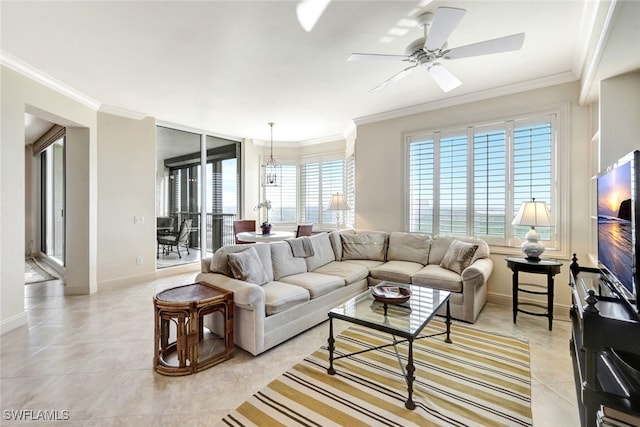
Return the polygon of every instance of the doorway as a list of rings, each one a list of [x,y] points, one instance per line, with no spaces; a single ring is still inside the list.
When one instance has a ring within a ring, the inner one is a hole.
[[[41,252],[62,266],[65,265],[65,166],[65,139],[63,135],[40,153],[41,177]]]

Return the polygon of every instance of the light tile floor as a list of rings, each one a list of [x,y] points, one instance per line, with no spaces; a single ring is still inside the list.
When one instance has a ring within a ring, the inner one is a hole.
[[[64,296],[61,283],[56,281],[25,286],[28,325],[6,333],[0,339],[0,362],[2,425],[48,425],[44,421],[18,422],[10,419],[18,414],[37,416],[40,410],[69,420],[51,422],[50,425],[95,426],[201,426],[215,425],[227,413],[305,356],[327,342],[328,326],[324,323],[257,357],[237,348],[234,358],[195,375],[180,377],[168,377],[157,374],[152,369],[153,347],[153,295],[166,288],[194,282],[194,273],[161,278],[122,289],[107,289],[90,296]],[[532,383],[532,412],[535,426],[578,426],[579,422],[569,349],[570,325],[568,321],[555,320],[553,333],[547,330],[546,319],[520,315],[517,325],[512,324],[510,308],[488,304],[473,327],[500,332],[528,339],[530,343]],[[337,333],[349,325],[337,323]]]

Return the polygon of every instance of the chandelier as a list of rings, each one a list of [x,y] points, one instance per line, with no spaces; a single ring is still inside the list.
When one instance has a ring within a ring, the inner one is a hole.
[[[273,128],[274,122],[267,123],[270,127],[271,136],[270,141],[270,153],[269,157],[266,162],[263,166],[265,170],[263,185],[266,186],[277,186],[277,164],[273,156]]]

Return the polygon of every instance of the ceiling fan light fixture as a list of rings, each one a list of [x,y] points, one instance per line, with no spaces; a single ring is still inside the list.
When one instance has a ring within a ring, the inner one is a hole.
[[[296,11],[297,17],[300,24],[305,31],[309,32],[312,30],[331,0],[302,0],[297,4]]]

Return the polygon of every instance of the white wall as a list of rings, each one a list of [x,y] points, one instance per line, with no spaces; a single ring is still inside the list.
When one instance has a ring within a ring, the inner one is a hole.
[[[70,128],[86,129],[84,133],[78,131],[77,136],[83,138],[83,160],[87,165],[78,165],[78,172],[71,183],[67,183],[67,191],[75,192],[77,197],[84,198],[84,205],[77,208],[72,217],[80,223],[73,233],[67,232],[67,270],[78,269],[72,279],[71,288],[83,288],[85,294],[95,289],[95,275],[92,271],[96,256],[96,201],[95,197],[97,186],[95,175],[96,155],[96,113],[88,106],[43,86],[7,67],[0,66],[0,77],[2,81],[1,101],[2,119],[0,137],[0,249],[0,330],[4,332],[26,323],[24,308],[24,269],[26,213],[25,192],[26,181],[24,115],[26,111]],[[81,258],[73,256],[83,250]]]
[[[627,153],[640,148],[640,71],[607,79],[600,82],[600,170],[612,164]]]
[[[589,176],[588,167],[580,167],[588,162],[589,126],[589,108],[577,105],[579,86],[577,82],[450,107],[372,123],[358,121],[356,148],[356,227],[389,231],[405,229],[405,134],[421,130],[433,130],[511,116],[515,113],[541,109],[569,102],[568,157],[557,168],[567,173],[568,188],[563,189],[563,194],[570,199],[569,210],[565,223],[557,225],[561,227],[569,227],[569,241],[566,253],[576,252],[585,258],[588,251],[589,209]],[[493,252],[494,270],[488,284],[490,301],[505,304],[511,304],[511,271],[507,269],[504,257],[509,251]],[[555,302],[559,309],[566,309],[570,304],[568,281],[569,262],[566,256],[561,275],[556,275],[556,295]],[[534,276],[527,280],[534,283],[543,283],[547,278]],[[557,315],[567,317],[566,311]],[[515,248],[511,253],[520,253]]]
[[[156,130],[155,119],[149,117],[139,120],[99,112],[98,117],[98,278],[99,286],[131,283],[138,280],[155,278],[156,250],[155,198],[156,192],[155,170],[156,166],[155,146]],[[134,224],[134,217],[144,218],[144,223]],[[136,262],[137,257],[142,257],[143,263],[139,266]]]

